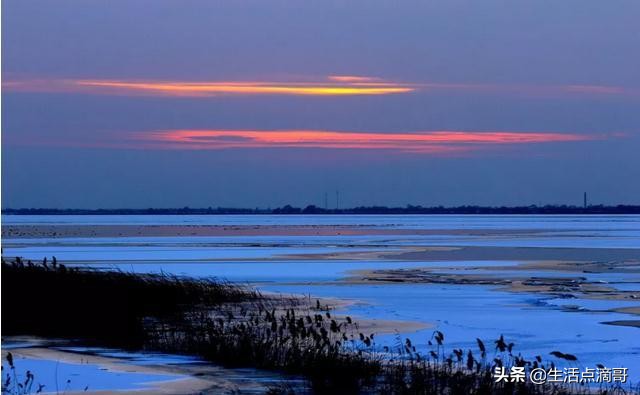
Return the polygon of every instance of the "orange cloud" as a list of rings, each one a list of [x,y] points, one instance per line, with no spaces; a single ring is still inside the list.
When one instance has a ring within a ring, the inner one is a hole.
[[[138,133],[133,136],[133,140],[146,143],[155,148],[209,150],[239,148],[313,148],[391,150],[420,153],[448,153],[474,150],[482,146],[494,145],[581,141],[593,139],[593,137],[575,134],[559,133],[509,132],[494,131],[484,132],[454,131],[431,131],[407,133],[345,132],[317,130],[169,130],[146,133]]]
[[[405,93],[415,90],[411,86],[364,77],[348,76],[333,76],[324,81],[314,82],[278,82],[222,81],[189,82],[183,81],[147,81],[125,80],[41,80],[9,81],[3,84],[3,89],[15,91],[60,92],[126,95],[142,95],[184,97],[207,97],[225,95],[283,95],[328,96],[381,95]]]
[[[251,95],[294,95],[319,96],[379,95],[410,92],[414,88],[397,86],[360,85],[300,84],[291,83],[287,84],[252,82],[225,82],[203,83],[186,83],[182,82],[172,83],[146,82],[98,81],[83,81],[74,82],[80,86],[87,87],[108,88],[118,90],[144,92],[174,96],[214,96],[224,94]]]
[[[1,86],[5,91],[80,93],[114,95],[139,95],[173,97],[205,97],[228,96],[270,95],[324,96],[347,96],[400,94],[418,91],[427,93],[432,92],[453,92],[496,95],[508,95],[540,97],[572,97],[577,96],[600,97],[619,97],[636,98],[640,97],[640,89],[628,87],[597,85],[549,85],[515,84],[453,83],[424,82],[418,83],[403,83],[387,81],[379,78],[353,75],[330,75],[323,79],[305,82],[295,81],[204,81],[200,82],[180,81],[110,80],[91,79],[45,80],[12,80],[5,78]]]

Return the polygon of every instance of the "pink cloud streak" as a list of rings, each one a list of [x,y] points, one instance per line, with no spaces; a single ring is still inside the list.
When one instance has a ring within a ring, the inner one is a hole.
[[[142,144],[148,147],[167,149],[211,150],[249,148],[313,148],[367,150],[386,150],[430,154],[441,154],[473,151],[485,146],[489,146],[561,142],[571,142],[593,140],[595,137],[576,134],[497,131],[480,132],[468,131],[429,131],[406,133],[350,132],[318,130],[168,130],[143,133],[136,133],[131,136],[132,144]]]

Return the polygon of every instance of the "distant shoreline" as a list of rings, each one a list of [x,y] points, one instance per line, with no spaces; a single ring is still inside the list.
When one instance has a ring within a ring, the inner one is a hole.
[[[336,225],[198,225],[194,224],[184,225],[138,225],[130,224],[108,225],[96,225],[42,224],[38,225],[24,224],[11,224],[2,226],[2,237],[12,239],[28,238],[101,237],[166,237],[199,236],[213,237],[226,236],[334,236],[357,235],[440,235],[444,234],[459,235],[492,235],[517,234],[529,234],[539,232],[533,229],[513,230],[493,230],[489,229],[475,230],[455,230],[405,229],[382,228],[370,226]]]
[[[560,205],[499,207],[475,206],[441,207],[427,207],[417,206],[395,207],[375,206],[338,209],[326,209],[311,205],[303,208],[287,205],[282,207],[271,209],[226,208],[222,207],[214,208],[177,208],[119,209],[64,209],[42,208],[27,208],[15,209],[9,208],[1,210],[3,215],[399,215],[445,215],[449,214],[460,215],[588,215],[617,214],[640,214],[640,205],[617,205],[613,206],[593,205],[584,207]]]

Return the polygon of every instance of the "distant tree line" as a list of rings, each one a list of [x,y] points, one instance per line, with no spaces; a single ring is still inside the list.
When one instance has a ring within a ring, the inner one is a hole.
[[[464,205],[466,206],[448,207],[441,206],[433,207],[426,207],[410,205],[403,207],[371,206],[364,206],[340,209],[326,209],[313,205],[309,205],[303,208],[286,205],[282,207],[272,209],[226,208],[222,207],[212,208],[191,208],[187,207],[179,208],[115,209],[49,209],[39,208],[3,209],[1,214],[28,215],[244,215],[286,214],[323,215],[330,214],[335,215],[350,214],[354,215],[377,214],[516,214],[640,214],[640,205],[617,205],[613,206],[597,205],[583,206],[551,205],[540,206],[534,205],[509,207],[505,206],[495,207]]]

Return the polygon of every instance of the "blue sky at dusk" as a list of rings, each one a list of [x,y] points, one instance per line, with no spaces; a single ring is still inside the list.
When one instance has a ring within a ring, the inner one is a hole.
[[[284,205],[323,204],[324,194],[340,191],[342,205],[483,205],[580,204],[585,190],[594,204],[640,203],[640,2],[633,0],[607,2],[592,0],[455,1],[230,1],[186,0],[37,1],[4,0],[2,6],[2,207],[102,208],[143,207],[274,207]]]

